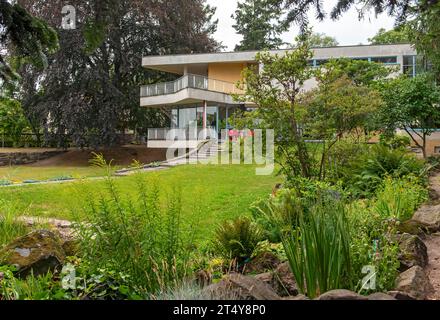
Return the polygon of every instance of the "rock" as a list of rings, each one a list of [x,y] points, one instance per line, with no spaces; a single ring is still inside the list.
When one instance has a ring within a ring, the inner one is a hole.
[[[440,231],[440,205],[431,206],[427,205],[425,205],[420,208],[415,214],[412,220],[419,223],[426,228],[429,232],[434,233],[438,231]]]
[[[405,233],[414,235],[423,236],[426,228],[419,222],[417,222],[413,220],[409,220],[402,222],[397,225],[397,231],[402,234]]]
[[[310,300],[309,298],[304,295],[300,294],[302,295],[292,296],[282,298],[282,300],[295,301]]]
[[[436,201],[440,199],[440,195],[439,194],[435,188],[430,187],[428,188],[429,200],[432,201]]]
[[[244,266],[243,271],[244,274],[257,273],[263,273],[269,270],[274,270],[280,263],[280,261],[278,257],[274,254],[270,252],[263,252],[257,256]]]
[[[427,266],[428,262],[428,255],[426,246],[419,236],[405,233],[406,234],[398,235],[398,241],[400,250],[399,259],[400,263],[401,271],[405,271],[415,266],[419,266],[423,268]]]
[[[280,296],[295,296],[299,294],[299,290],[293,274],[287,261],[284,263],[280,264],[277,268],[274,273],[274,278],[277,284],[276,290]]]
[[[325,293],[316,299],[317,300],[368,300],[368,298],[364,296],[362,296],[354,292],[348,290],[342,289],[336,289],[338,290],[333,290]]]
[[[47,274],[49,272],[56,272],[62,265],[65,258],[65,254],[58,239],[57,238],[54,233],[46,230],[39,230],[33,232],[14,241],[1,250],[0,251],[0,265],[9,265],[16,266],[18,276],[24,278],[33,273],[35,276]]]
[[[397,291],[388,291],[390,292],[386,293],[392,297],[393,297],[397,300],[416,300],[416,298],[405,292]]]
[[[372,301],[387,300],[397,300],[396,298],[390,295],[383,293],[377,292],[379,293],[374,293],[368,296],[368,300]]]
[[[284,297],[295,296],[299,293],[296,290],[291,296],[288,292],[279,281],[278,277],[275,276],[274,272],[266,272],[268,273],[259,274],[255,276],[256,279],[263,282],[271,287],[280,297]]]
[[[234,273],[226,276],[223,280],[215,284],[210,285],[204,289],[204,294],[208,295],[213,298],[211,299],[218,300],[280,300],[281,299],[273,290],[270,286],[254,277],[237,274]]]
[[[417,299],[422,300],[426,299],[427,295],[433,291],[433,288],[427,276],[422,268],[418,266],[415,266],[400,274],[397,280],[396,291],[401,291],[407,293]]]
[[[64,251],[66,256],[70,257],[75,256],[77,256],[80,250],[80,242],[77,240],[73,239],[69,239],[62,242],[62,247]]]

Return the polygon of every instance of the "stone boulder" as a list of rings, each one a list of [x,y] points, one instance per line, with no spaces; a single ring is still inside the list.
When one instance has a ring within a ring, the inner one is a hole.
[[[427,205],[425,205],[420,208],[414,215],[412,219],[414,221],[418,223],[419,223],[430,232],[433,233],[440,231],[440,205],[431,206]]]
[[[351,291],[343,289],[336,289],[338,290],[333,290],[325,293],[318,297],[316,300],[368,300],[368,298]]]
[[[416,300],[416,298],[405,292],[397,291],[389,291],[387,294],[392,297],[393,297],[397,300]]]
[[[244,274],[256,274],[263,273],[267,271],[274,270],[280,263],[280,261],[278,257],[274,254],[270,252],[263,252],[255,257],[255,258],[244,266],[243,271]]]
[[[397,225],[397,231],[401,234],[407,233],[408,234],[416,235],[422,237],[424,236],[426,231],[427,231],[424,225],[419,222],[412,220],[408,220],[403,222],[402,222]]]
[[[0,251],[0,265],[9,265],[17,267],[17,276],[23,278],[24,278],[31,274],[36,276],[40,275],[44,275],[49,272],[54,272],[60,269],[65,259],[65,254],[61,246],[59,239],[52,232],[45,230],[38,230],[17,239],[2,249]]]
[[[299,290],[296,281],[288,263],[289,262],[281,263],[277,268],[274,273],[274,277],[278,284],[279,288],[277,291],[282,296],[295,296],[299,294]]]
[[[379,292],[371,294],[371,295],[367,296],[368,300],[373,301],[390,300],[397,300],[396,298],[388,294],[383,293]]]
[[[405,233],[397,236],[400,250],[399,258],[400,264],[400,271],[405,271],[415,266],[419,266],[423,268],[428,265],[428,258],[427,247],[419,236]]]
[[[230,274],[224,277],[224,279],[217,283],[204,288],[203,292],[205,296],[208,296],[215,300],[279,300],[281,299],[270,286],[254,277],[238,274]]]
[[[429,294],[434,290],[427,276],[422,268],[418,266],[415,266],[400,274],[396,282],[396,291],[400,291],[408,294],[418,300],[422,300],[426,299]]]

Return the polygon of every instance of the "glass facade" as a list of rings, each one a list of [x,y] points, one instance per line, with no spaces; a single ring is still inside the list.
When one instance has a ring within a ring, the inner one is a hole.
[[[171,128],[176,129],[194,129],[201,130],[203,127],[203,104],[196,104],[194,105],[175,106],[171,112]],[[206,127],[214,129],[218,132],[223,129],[230,128],[227,119],[239,108],[235,105],[221,105],[213,103],[208,103],[206,117]]]
[[[404,56],[403,59],[403,71],[404,73],[413,77],[428,70],[429,70],[429,65],[424,57],[420,56],[412,55],[410,56]]]

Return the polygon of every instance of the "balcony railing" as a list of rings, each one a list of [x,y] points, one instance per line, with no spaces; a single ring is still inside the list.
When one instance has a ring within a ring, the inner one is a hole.
[[[229,82],[218,80],[208,78],[204,76],[188,74],[174,81],[149,85],[141,87],[141,97],[148,97],[155,96],[172,94],[180,91],[187,88],[191,88],[212,91],[229,94],[240,94],[244,92],[237,88],[235,84]]]

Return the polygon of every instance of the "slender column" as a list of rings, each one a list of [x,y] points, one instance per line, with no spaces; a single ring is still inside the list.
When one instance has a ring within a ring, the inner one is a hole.
[[[229,106],[226,106],[226,130],[228,130],[229,125],[228,121],[229,113]]]
[[[184,67],[184,75],[187,75],[188,73],[188,67],[186,64]]]
[[[207,100],[203,101],[203,129],[206,129],[207,127],[207,101],[205,101]]]

